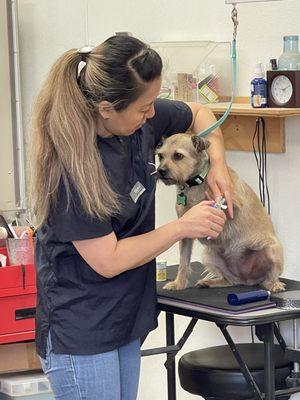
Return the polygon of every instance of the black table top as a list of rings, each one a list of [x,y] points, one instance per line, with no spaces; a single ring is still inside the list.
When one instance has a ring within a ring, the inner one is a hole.
[[[285,310],[278,308],[272,299],[238,306],[232,306],[227,303],[227,295],[230,293],[248,292],[254,290],[261,289],[261,287],[255,286],[240,286],[221,288],[202,288],[193,286],[183,290],[173,291],[162,289],[166,282],[157,282],[158,300],[158,309],[166,312],[193,317],[210,321],[221,324],[240,325],[248,326],[268,323],[297,318],[300,318],[300,308],[296,308]],[[191,285],[203,277],[203,266],[195,261],[192,265],[192,274]],[[281,279],[286,285],[286,291],[293,291],[300,290],[300,282],[282,278]],[[172,280],[176,277],[178,265],[169,266],[167,271],[168,281]]]

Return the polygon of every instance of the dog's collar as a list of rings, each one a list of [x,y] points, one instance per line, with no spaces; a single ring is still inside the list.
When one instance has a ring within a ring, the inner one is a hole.
[[[208,159],[207,160],[207,161],[202,169],[199,173],[199,174],[192,178],[186,181],[185,184],[186,185],[189,187],[198,186],[196,185],[201,185],[205,179],[209,171],[210,165],[210,163]]]
[[[201,185],[205,179],[208,173],[210,167],[210,163],[208,158],[203,168],[199,173],[199,174],[192,178],[186,181],[180,188],[180,193],[177,194],[177,205],[181,205],[186,206],[187,202],[187,197],[184,191],[187,187],[191,187],[199,185]]]
[[[185,182],[185,185],[186,183],[189,187],[196,186],[202,184],[205,179],[205,177],[204,177],[199,174],[198,175],[191,179]]]

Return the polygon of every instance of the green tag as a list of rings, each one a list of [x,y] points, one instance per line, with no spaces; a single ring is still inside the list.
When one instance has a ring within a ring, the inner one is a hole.
[[[182,192],[179,194],[177,194],[177,205],[181,205],[186,206],[187,200],[187,199],[186,195]]]

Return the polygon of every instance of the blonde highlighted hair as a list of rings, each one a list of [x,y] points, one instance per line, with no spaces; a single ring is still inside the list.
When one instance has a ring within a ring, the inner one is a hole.
[[[70,184],[77,191],[84,210],[88,215],[102,219],[119,212],[118,196],[110,186],[96,142],[97,135],[98,107],[100,101],[106,100],[112,103],[116,111],[121,112],[142,94],[147,83],[152,81],[161,75],[162,63],[159,55],[145,44],[134,37],[113,36],[84,56],[87,63],[77,77],[78,66],[83,56],[75,49],[69,50],[60,57],[52,68],[39,94],[33,109],[30,127],[30,182],[29,201],[38,226],[42,225],[56,206],[59,185],[63,181],[69,198],[71,201]]]

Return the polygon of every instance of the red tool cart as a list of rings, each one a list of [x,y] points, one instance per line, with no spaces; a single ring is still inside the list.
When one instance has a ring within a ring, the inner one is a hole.
[[[35,336],[35,320],[36,294],[36,277],[34,264],[18,265],[10,265],[8,260],[7,266],[0,268],[0,344],[16,342],[28,340],[34,340]],[[0,248],[0,253],[7,256],[7,252],[6,248]]]

